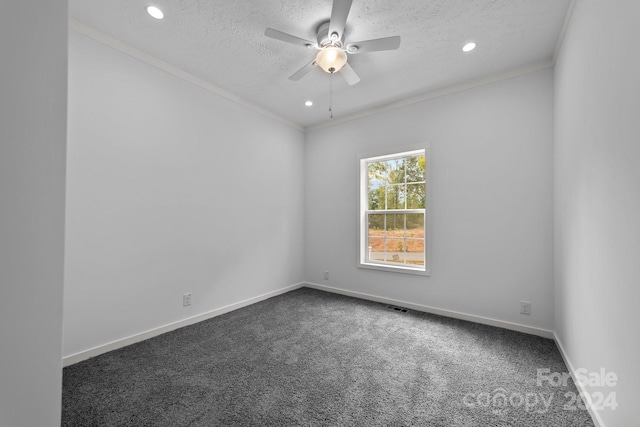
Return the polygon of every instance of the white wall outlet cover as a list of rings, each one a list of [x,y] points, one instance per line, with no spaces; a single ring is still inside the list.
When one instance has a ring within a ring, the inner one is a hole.
[[[184,307],[192,305],[191,304],[191,297],[192,297],[191,293],[187,293],[183,295],[183,305]]]

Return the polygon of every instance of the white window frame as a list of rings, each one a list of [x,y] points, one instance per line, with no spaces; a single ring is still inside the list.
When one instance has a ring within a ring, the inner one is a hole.
[[[358,222],[357,227],[358,233],[357,252],[358,268],[427,276],[431,276],[431,240],[430,225],[431,221],[430,208],[430,178],[431,162],[430,147],[425,144],[406,146],[358,154]],[[413,212],[420,213],[424,211],[425,225],[425,240],[424,244],[425,252],[424,266],[414,266],[389,262],[373,262],[368,260],[368,216],[368,174],[367,163],[373,161],[389,160],[414,155],[421,155],[424,154],[426,160],[425,167],[425,209],[414,210],[408,209],[379,211],[389,214],[396,213],[409,213]]]

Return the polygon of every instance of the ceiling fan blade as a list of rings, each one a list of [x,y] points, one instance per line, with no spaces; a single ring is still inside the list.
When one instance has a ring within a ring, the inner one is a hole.
[[[336,41],[342,39],[348,15],[352,4],[352,0],[334,0],[333,4],[328,33],[329,37]],[[337,34],[333,37],[332,36],[333,34]]]
[[[346,63],[340,71],[340,72],[349,85],[354,85],[361,81],[360,80],[360,79],[351,66],[347,63]]]
[[[317,47],[315,43],[292,35],[276,30],[272,28],[267,28],[265,31],[265,36],[282,41],[293,44],[298,45],[305,47],[313,48]]]
[[[401,36],[393,36],[384,38],[362,41],[348,44],[346,47],[347,52],[351,54],[365,53],[368,52],[390,50],[394,50],[399,48],[401,40]]]
[[[289,77],[290,80],[297,81],[299,80],[310,72],[315,66],[315,59],[314,59],[299,70]]]

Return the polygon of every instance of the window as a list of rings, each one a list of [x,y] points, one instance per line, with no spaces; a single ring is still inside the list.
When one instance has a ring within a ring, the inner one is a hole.
[[[359,267],[428,275],[428,184],[427,149],[420,149],[373,157],[360,158],[360,182]]]

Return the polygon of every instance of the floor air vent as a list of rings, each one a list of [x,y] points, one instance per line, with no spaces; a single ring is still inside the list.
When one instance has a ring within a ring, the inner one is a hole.
[[[386,308],[395,311],[405,313],[409,310],[408,309],[401,307],[394,306],[388,305],[390,306],[386,306]]]

